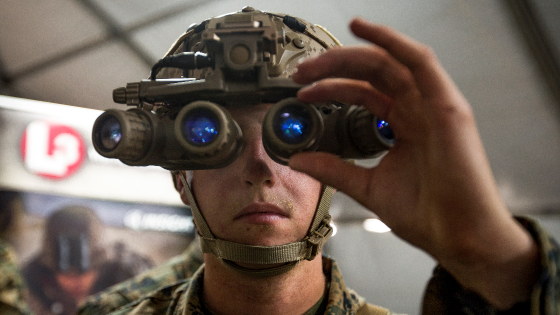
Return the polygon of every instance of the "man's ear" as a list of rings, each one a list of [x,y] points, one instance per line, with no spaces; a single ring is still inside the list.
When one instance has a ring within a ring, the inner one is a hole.
[[[175,188],[179,193],[181,199],[183,203],[190,206],[190,203],[187,196],[185,189],[188,189],[184,186],[183,182],[180,177],[180,173],[186,180],[186,176],[185,171],[177,171],[172,173],[173,177],[173,180]]]

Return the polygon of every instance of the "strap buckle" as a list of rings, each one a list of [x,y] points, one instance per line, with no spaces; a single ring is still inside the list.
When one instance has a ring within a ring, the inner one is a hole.
[[[321,250],[326,241],[331,237],[333,230],[332,226],[330,224],[330,217],[323,219],[319,227],[315,230],[311,232],[311,234],[307,240],[308,246],[310,250],[309,255],[305,258],[308,260],[313,260],[316,256]]]

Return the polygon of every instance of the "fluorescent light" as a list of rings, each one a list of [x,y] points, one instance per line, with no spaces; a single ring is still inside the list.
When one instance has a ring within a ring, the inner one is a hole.
[[[391,229],[380,220],[378,219],[368,219],[364,220],[363,225],[364,229],[370,232],[379,233],[385,233],[391,231]]]

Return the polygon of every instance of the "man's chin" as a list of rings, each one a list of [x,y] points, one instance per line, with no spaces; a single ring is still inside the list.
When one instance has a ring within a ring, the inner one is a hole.
[[[224,236],[224,239],[230,241],[242,244],[257,246],[276,246],[283,245],[299,241],[304,237],[298,238],[293,233],[288,232],[285,225],[278,224],[276,225],[272,224],[254,225],[252,224],[247,226],[243,226],[238,229],[236,235],[228,238]]]

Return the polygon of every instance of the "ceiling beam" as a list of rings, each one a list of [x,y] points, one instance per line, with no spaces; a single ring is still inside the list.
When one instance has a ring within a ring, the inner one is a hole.
[[[139,45],[133,41],[130,31],[125,29],[119,25],[118,21],[111,16],[92,0],[79,0],[78,2],[82,4],[86,8],[100,21],[102,22],[109,34],[108,39],[115,39],[120,41],[123,43],[138,56],[147,67],[151,67],[156,61],[150,56],[148,52]]]
[[[503,0],[513,14],[517,26],[527,43],[538,65],[557,104],[556,112],[560,118],[560,53],[555,48],[549,32],[543,22],[537,8],[532,0]]]
[[[9,73],[8,72],[4,62],[3,61],[2,57],[0,55],[0,84],[3,86],[9,86],[12,84],[13,80]]]

